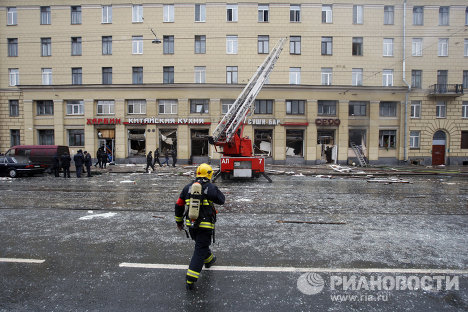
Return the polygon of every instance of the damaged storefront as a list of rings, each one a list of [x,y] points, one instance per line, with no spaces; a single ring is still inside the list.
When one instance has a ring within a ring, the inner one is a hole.
[[[165,155],[166,152],[170,154],[174,152],[175,150],[177,153],[177,129],[160,129],[159,132],[159,150],[161,154],[161,155]]]
[[[145,157],[146,153],[146,139],[145,128],[133,128],[127,130],[128,140],[128,157],[132,158],[135,157]]]

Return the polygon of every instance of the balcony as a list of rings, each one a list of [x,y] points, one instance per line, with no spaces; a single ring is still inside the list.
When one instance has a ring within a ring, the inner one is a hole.
[[[464,95],[464,93],[463,84],[435,84],[430,87],[430,91],[429,94],[430,96],[445,97],[456,97]]]

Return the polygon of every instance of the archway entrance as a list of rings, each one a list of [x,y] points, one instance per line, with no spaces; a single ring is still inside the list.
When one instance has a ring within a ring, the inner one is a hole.
[[[446,135],[444,131],[439,130],[435,133],[433,137],[432,150],[432,164],[433,166],[438,165],[444,165],[445,163],[445,157],[446,139]]]

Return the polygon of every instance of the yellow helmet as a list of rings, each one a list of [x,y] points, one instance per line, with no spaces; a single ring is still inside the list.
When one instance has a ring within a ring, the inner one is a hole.
[[[203,177],[208,179],[211,180],[213,173],[212,167],[209,165],[205,163],[199,165],[196,171],[196,177]]]

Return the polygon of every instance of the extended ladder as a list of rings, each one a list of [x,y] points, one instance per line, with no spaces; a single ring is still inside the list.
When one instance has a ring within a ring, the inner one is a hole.
[[[214,131],[212,137],[213,143],[217,144],[230,142],[247,115],[256,97],[267,80],[283,48],[286,38],[281,38],[262,64],[257,70],[229,110],[224,116]]]
[[[366,167],[367,165],[366,161],[360,147],[359,147],[353,142],[351,142],[351,147],[353,150],[358,160],[361,167]]]

